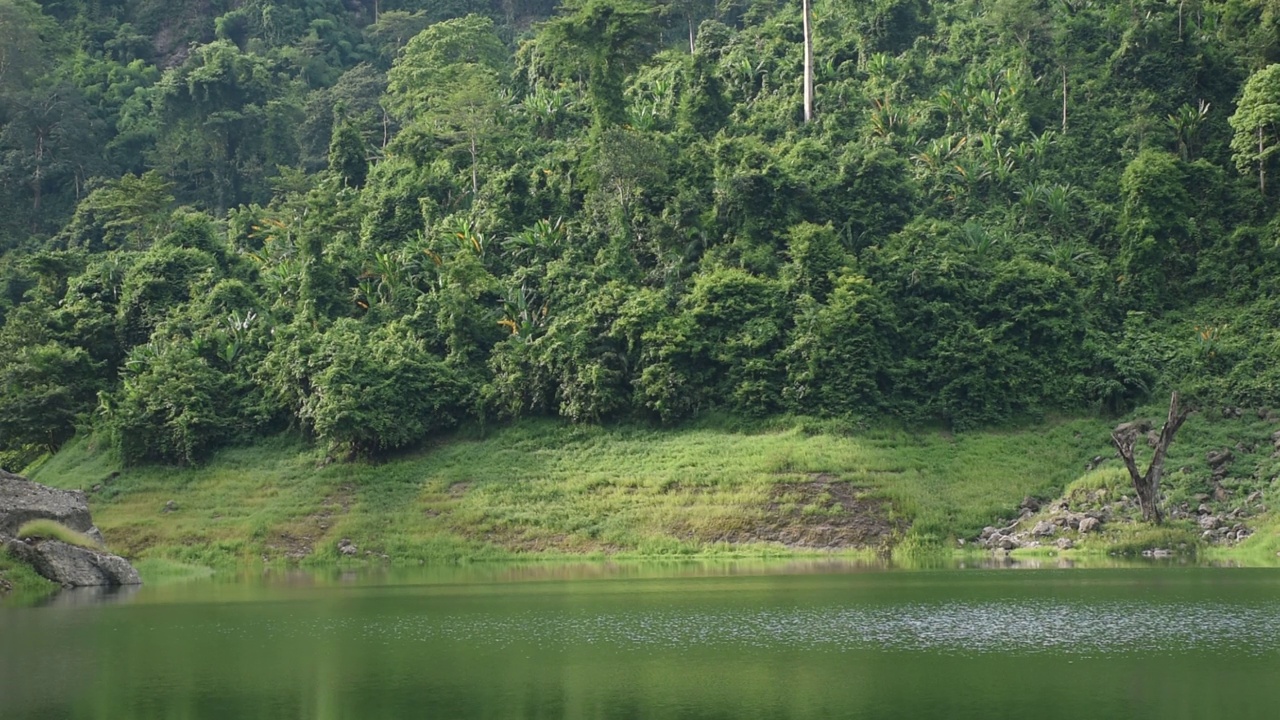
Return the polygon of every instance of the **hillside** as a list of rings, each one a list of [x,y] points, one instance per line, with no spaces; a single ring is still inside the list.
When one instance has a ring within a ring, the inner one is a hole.
[[[263,559],[290,562],[343,559],[339,544],[344,538],[360,549],[356,560],[388,556],[392,562],[497,558],[525,555],[590,554],[646,556],[851,551],[889,552],[896,546],[972,535],[1030,494],[1048,497],[1078,473],[1069,469],[1096,448],[1080,431],[1097,429],[1093,423],[1057,423],[1039,432],[977,433],[955,436],[941,432],[866,431],[832,435],[829,428],[798,423],[743,430],[713,427],[676,431],[566,426],[542,422],[521,424],[482,438],[455,437],[419,452],[376,463],[324,463],[322,454],[284,438],[250,449],[224,451],[199,470],[148,468],[120,471],[99,449],[78,441],[36,470],[31,478],[47,484],[89,490],[95,519],[112,547],[134,557],[214,565]]]
[[[1280,408],[1280,238],[1274,177],[1280,151],[1280,9],[1271,1],[817,0],[806,23],[800,2],[537,1],[84,2],[0,0],[0,467],[99,490],[106,526],[129,553],[174,560],[337,557],[339,540],[390,558],[469,557],[528,551],[647,554],[733,548],[935,546],[976,536],[988,522],[1011,518],[1027,493],[1051,501],[1107,446],[1106,429],[1178,391],[1204,424],[1224,413],[1240,427],[1189,424],[1170,507],[1208,494],[1218,506],[1178,512],[1239,517],[1237,489],[1259,507],[1271,487],[1269,408]],[[1242,474],[1220,498],[1198,459],[1229,447]],[[1101,492],[1119,493],[1116,474],[1080,479],[1101,514]],[[785,433],[706,436],[708,419]],[[524,481],[505,498],[488,459]],[[788,417],[853,434],[798,433]],[[599,459],[577,445],[585,437],[610,448]],[[684,452],[709,485],[678,470]],[[736,448],[741,465],[726,462],[712,447]],[[1179,538],[1201,538],[1190,515]]]
[[[1171,451],[1165,498],[1173,510],[1167,529],[1148,531],[1140,523],[1122,467],[1106,445],[1107,427],[1096,421],[1051,422],[1031,430],[965,433],[841,428],[801,421],[739,429],[712,425],[672,432],[623,427],[608,429],[528,422],[484,436],[455,436],[432,447],[382,462],[327,463],[320,452],[283,437],[250,449],[226,450],[201,469],[121,469],[93,442],[77,441],[31,474],[38,482],[89,491],[95,519],[112,547],[138,559],[221,567],[244,562],[303,563],[346,559],[398,563],[591,554],[623,557],[859,552],[910,557],[969,546],[987,524],[1007,525],[1028,496],[1047,508],[1060,498],[1084,513],[1099,490],[1127,504],[1090,536],[1064,531],[1085,554],[1139,551],[1184,542],[1212,553],[1216,548],[1262,559],[1280,549],[1280,533],[1269,507],[1278,499],[1269,433],[1277,421],[1258,418],[1192,418]],[[1200,542],[1195,512],[1199,497],[1223,517],[1244,506],[1252,537],[1241,542]],[[1205,461],[1206,448],[1235,448],[1228,469],[1217,473]]]

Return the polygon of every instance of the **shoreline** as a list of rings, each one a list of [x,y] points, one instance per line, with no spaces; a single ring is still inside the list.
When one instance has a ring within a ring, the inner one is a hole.
[[[957,550],[914,556],[894,556],[865,551],[813,552],[798,550],[769,553],[712,553],[678,556],[625,554],[611,555],[568,555],[555,553],[423,563],[335,560],[296,563],[278,562],[225,563],[215,567],[187,565],[163,560],[140,561],[138,565],[145,587],[204,580],[284,573],[320,576],[353,572],[411,576],[417,572],[493,570],[498,577],[546,576],[562,579],[609,577],[609,570],[686,566],[704,568],[709,565],[722,565],[740,575],[744,566],[752,566],[766,574],[782,570],[790,573],[828,572],[834,569],[866,571],[996,570],[1086,570],[1185,567],[1223,567],[1249,569],[1280,567],[1280,558],[1236,550],[1203,552],[1157,558],[1081,550],[1059,551],[1043,548],[1019,550],[1006,554]],[[5,555],[0,558],[0,580],[8,581],[8,589],[0,592],[0,607],[33,604],[57,594],[61,589]]]
[[[1212,418],[1194,414],[1170,450],[1166,504],[1190,511],[1158,529],[1136,522],[1118,460],[1107,459],[1112,420],[1100,418],[1046,419],[1011,428],[952,433],[942,428],[843,426],[798,417],[663,429],[630,425],[607,427],[532,421],[438,438],[417,450],[374,461],[329,462],[322,450],[295,436],[281,435],[221,452],[201,467],[122,466],[95,437],[79,437],[25,473],[38,483],[86,492],[94,518],[111,550],[135,562],[145,580],[248,568],[417,566],[488,562],[593,562],[888,557],[899,563],[988,562],[996,556],[976,545],[985,528],[1020,528],[1022,544],[1042,547],[1013,549],[1011,559],[1083,563],[1152,551],[1236,564],[1274,566],[1280,546],[1280,482],[1273,477],[1280,465],[1270,457],[1273,424],[1264,420]],[[1249,537],[1220,545],[1201,540],[1196,503],[1217,517],[1250,525]],[[1230,467],[1210,469],[1205,454],[1238,444],[1257,449],[1236,452]],[[1070,522],[1091,514],[1101,519],[1085,533]],[[1207,498],[1202,488],[1212,481],[1222,497]],[[1058,526],[1033,533],[1038,519]],[[1052,547],[1059,538],[1072,550]]]

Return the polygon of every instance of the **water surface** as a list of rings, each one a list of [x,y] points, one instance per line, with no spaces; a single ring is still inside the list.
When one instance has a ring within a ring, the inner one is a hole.
[[[833,563],[491,565],[392,572],[275,573],[145,588],[104,600],[92,593],[60,595],[44,608],[0,608],[0,718],[992,718],[1274,718],[1280,711],[1280,573],[1273,569],[1162,567],[1054,570],[962,569],[897,571]]]

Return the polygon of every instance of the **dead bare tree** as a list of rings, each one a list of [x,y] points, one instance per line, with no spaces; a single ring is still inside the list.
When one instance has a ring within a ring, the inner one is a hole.
[[[1134,456],[1134,446],[1139,437],[1146,437],[1145,432],[1150,429],[1150,423],[1127,423],[1119,426],[1111,433],[1112,441],[1126,465],[1139,500],[1144,520],[1158,524],[1164,520],[1160,506],[1159,487],[1163,475],[1166,453],[1169,445],[1173,442],[1174,436],[1191,411],[1179,408],[1179,395],[1173,391],[1167,419],[1155,441],[1153,457],[1145,474],[1139,472]]]

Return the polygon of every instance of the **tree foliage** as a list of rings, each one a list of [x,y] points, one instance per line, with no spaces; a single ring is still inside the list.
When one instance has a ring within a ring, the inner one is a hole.
[[[575,422],[681,422],[708,412],[893,418],[965,428],[1048,412],[1117,412],[1178,387],[1193,401],[1280,407],[1280,227],[1272,184],[1280,138],[1280,49],[1273,0],[1070,2],[886,0],[813,4],[814,121],[803,120],[804,29],[800,3],[600,0],[519,3],[325,0],[166,4],[151,0],[104,3],[0,0],[0,463],[25,463],[82,430],[104,432],[129,462],[197,463],[219,447],[289,427],[342,456],[386,453],[461,424],[544,414]]]

